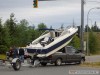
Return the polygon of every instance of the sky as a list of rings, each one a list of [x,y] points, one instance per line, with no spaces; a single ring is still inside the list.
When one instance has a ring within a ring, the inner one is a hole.
[[[81,0],[63,0],[47,1],[39,1],[38,6],[38,8],[33,8],[33,0],[0,0],[0,18],[2,18],[2,21],[5,22],[9,17],[11,13],[14,13],[15,15],[15,17],[18,22],[23,19],[24,19],[28,20],[29,24],[29,25],[33,25],[37,26],[40,23],[45,23],[49,29],[50,25],[51,26],[54,28],[60,28],[63,23],[64,27],[68,26],[73,24],[73,19],[76,25],[80,25],[81,23]],[[84,21],[85,19],[85,26],[86,24],[87,18],[87,14],[88,12],[91,8],[100,7],[100,0],[85,0],[84,10],[85,16]],[[95,9],[91,10],[91,11],[89,15],[89,25],[94,24],[95,20],[100,28],[99,24],[100,26],[100,9]]]

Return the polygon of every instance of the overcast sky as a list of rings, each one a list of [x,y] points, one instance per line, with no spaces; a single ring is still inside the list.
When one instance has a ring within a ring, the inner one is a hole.
[[[80,20],[81,18],[80,14],[81,16],[81,0],[64,0],[48,1],[39,1],[39,3],[37,4],[39,4],[38,8],[33,8],[33,0],[0,0],[0,17],[2,17],[3,22],[8,19],[10,14],[13,13],[14,13],[17,20],[18,21],[22,19],[27,19],[31,26],[32,25],[34,24],[36,27],[39,23],[43,23],[42,22],[46,24],[47,26],[48,24],[48,27],[52,26],[54,28],[58,28],[62,25],[60,24],[64,24],[64,26],[72,25],[73,21],[74,18],[74,20],[76,25],[80,25],[81,24]],[[87,13],[89,10],[90,9],[94,7],[100,7],[100,1],[100,0],[86,0],[85,9],[85,24],[86,22],[86,17]],[[90,19],[92,20],[88,22],[90,23],[91,26],[91,21],[92,21],[92,24],[94,24],[94,21],[97,21],[97,24],[100,25],[100,9],[93,9],[90,13],[89,18],[90,16]],[[89,2],[92,1],[98,1],[99,3],[95,2]]]

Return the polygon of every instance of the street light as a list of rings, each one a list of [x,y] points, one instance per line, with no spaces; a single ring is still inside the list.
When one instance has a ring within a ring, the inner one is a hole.
[[[96,2],[94,3],[100,3],[100,1],[87,1],[90,2],[94,2],[92,3]]]
[[[91,8],[88,12],[87,17],[87,55],[90,55],[90,51],[88,47],[88,41],[89,43],[88,38],[89,40],[88,30],[89,24],[88,26],[89,18],[89,14],[91,10],[96,9],[100,9],[100,7],[93,7],[95,8]]]

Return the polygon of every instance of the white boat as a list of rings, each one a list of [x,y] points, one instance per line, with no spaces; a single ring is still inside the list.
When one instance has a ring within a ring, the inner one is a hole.
[[[38,38],[31,43],[26,47],[26,49],[29,54],[29,55],[33,56],[36,52],[38,54],[37,57],[48,57],[48,56],[53,54],[61,49],[67,45],[68,45],[68,44],[72,39],[75,34],[78,30],[78,28],[74,26],[69,26],[71,27],[68,27],[64,29],[54,29],[56,30],[52,29],[49,29],[49,31],[47,31],[44,33]]]

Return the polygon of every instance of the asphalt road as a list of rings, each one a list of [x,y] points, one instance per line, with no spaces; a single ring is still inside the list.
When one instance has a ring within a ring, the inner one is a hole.
[[[20,71],[15,71],[11,68],[6,67],[4,66],[0,66],[0,75],[73,75],[73,74],[69,74],[69,71],[73,71],[71,70],[77,71],[75,70],[79,71],[83,71],[81,70],[88,71],[88,70],[91,71],[89,70],[98,71],[99,73],[99,74],[90,74],[91,75],[100,75],[100,71],[100,68],[95,68],[87,67],[83,67],[79,65],[72,64],[68,64],[66,65],[58,66],[50,65],[43,67],[44,66],[34,67],[36,68],[28,67],[22,67]],[[84,75],[84,74],[75,74],[76,75]],[[86,75],[90,75],[89,74],[85,74]]]
[[[85,63],[86,62],[100,62],[100,55],[95,55],[91,56],[87,56],[85,57],[86,59]]]
[[[43,67],[44,66],[34,67],[36,68],[28,67],[24,66],[23,68],[22,66],[20,71],[14,71],[13,68],[9,68],[6,66],[2,66],[1,64],[0,69],[0,75],[73,75],[73,74],[69,74],[69,71],[74,71],[72,70],[77,71],[84,71],[82,70],[87,71],[92,71],[90,70],[94,71],[98,71],[99,73],[99,74],[89,74],[92,75],[100,75],[100,70],[100,68],[87,67],[83,67],[79,65],[72,64],[68,64],[66,65],[58,66],[50,65]],[[98,56],[86,56],[86,62],[99,62],[100,61],[99,57],[100,59],[100,55]],[[88,74],[74,74],[76,75],[90,75]]]

